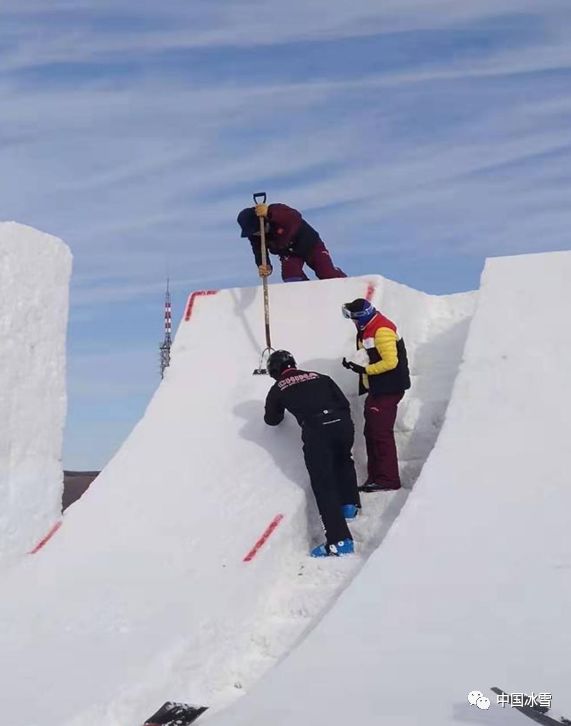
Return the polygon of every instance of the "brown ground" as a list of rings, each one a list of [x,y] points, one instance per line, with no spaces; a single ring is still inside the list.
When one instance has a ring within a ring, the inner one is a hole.
[[[72,471],[64,471],[64,489],[62,505],[62,511],[63,511],[82,496],[88,488],[93,480],[97,477],[100,472],[96,471],[84,471],[80,472]]]

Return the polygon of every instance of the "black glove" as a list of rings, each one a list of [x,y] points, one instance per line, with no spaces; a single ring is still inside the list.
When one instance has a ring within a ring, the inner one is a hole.
[[[366,368],[351,361],[347,361],[345,356],[342,361],[342,365],[346,368],[352,371],[361,375],[365,374]]]

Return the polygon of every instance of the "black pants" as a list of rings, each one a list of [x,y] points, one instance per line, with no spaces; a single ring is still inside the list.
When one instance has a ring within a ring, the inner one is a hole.
[[[313,491],[325,531],[327,543],[331,544],[352,537],[341,510],[343,504],[354,504],[360,507],[360,502],[355,469],[351,451],[354,440],[354,426],[347,414],[339,416],[317,417],[305,423],[302,428],[303,452]]]

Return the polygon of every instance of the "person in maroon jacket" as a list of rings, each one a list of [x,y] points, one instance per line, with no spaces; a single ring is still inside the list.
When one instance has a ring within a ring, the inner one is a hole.
[[[247,237],[251,244],[260,277],[269,276],[273,269],[270,261],[265,268],[262,264],[259,216],[265,216],[266,234],[267,251],[280,257],[283,282],[305,281],[309,279],[304,272],[303,268],[306,263],[315,273],[319,279],[339,278],[347,276],[341,269],[335,266],[328,251],[316,230],[311,227],[303,218],[300,212],[284,204],[277,203],[268,205],[260,205],[243,209],[238,216],[237,221],[241,229],[241,238]]]

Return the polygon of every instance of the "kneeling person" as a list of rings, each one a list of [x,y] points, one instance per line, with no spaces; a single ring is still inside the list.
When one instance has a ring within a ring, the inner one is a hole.
[[[350,554],[354,551],[353,539],[346,522],[357,515],[360,503],[352,452],[354,431],[349,402],[339,387],[330,377],[315,372],[298,370],[293,355],[287,351],[279,350],[272,353],[268,360],[267,371],[276,381],[266,397],[264,421],[272,427],[283,422],[285,410],[293,414],[301,427],[304,457],[312,488],[325,531],[326,542],[312,550],[311,555],[315,557]]]

